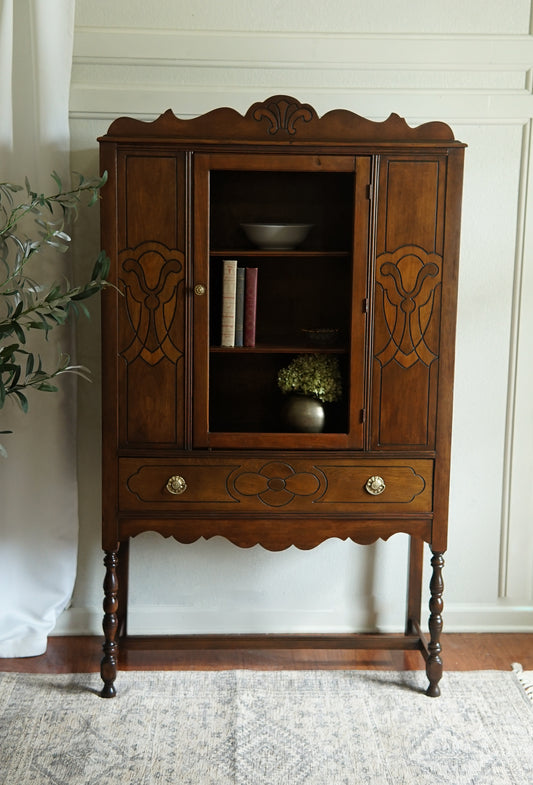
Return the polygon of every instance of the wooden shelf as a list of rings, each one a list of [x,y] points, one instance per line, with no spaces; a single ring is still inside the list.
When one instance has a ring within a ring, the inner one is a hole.
[[[333,257],[337,258],[350,257],[352,251],[346,250],[304,250],[300,249],[290,250],[244,249],[232,249],[228,250],[210,250],[210,257],[222,257],[226,258],[245,257],[257,258],[261,257],[284,258],[289,256],[292,258],[305,258],[309,257],[318,258],[326,258]]]
[[[340,354],[344,354],[348,351],[345,346],[341,347],[303,346],[292,344],[288,345],[274,344],[266,344],[253,347],[240,347],[210,346],[210,352],[217,353],[228,353],[233,354],[237,353],[248,354],[304,354],[309,353]]]

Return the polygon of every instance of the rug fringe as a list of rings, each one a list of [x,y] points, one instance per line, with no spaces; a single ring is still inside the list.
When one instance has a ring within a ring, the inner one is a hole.
[[[520,663],[512,663],[512,669],[517,678],[523,687],[529,699],[533,702],[533,671],[524,671]]]

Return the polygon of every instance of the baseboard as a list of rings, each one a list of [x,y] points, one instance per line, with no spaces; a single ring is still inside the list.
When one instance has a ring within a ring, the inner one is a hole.
[[[153,635],[176,634],[211,634],[311,633],[344,633],[356,630],[365,633],[377,631],[387,633],[402,632],[402,624],[385,621],[377,625],[370,624],[367,613],[351,614],[349,619],[341,619],[339,615],[326,612],[285,612],[276,611],[256,613],[244,612],[222,613],[214,611],[192,611],[173,606],[144,606],[130,609],[129,630],[131,634]],[[533,607],[490,604],[458,604],[448,606],[443,615],[445,633],[533,633]],[[96,607],[70,607],[60,616],[52,635],[102,635],[102,611]],[[426,629],[424,622],[421,628]]]
[[[53,631],[49,634],[53,636],[70,635],[103,635],[102,624],[103,612],[97,607],[69,607],[59,617]]]
[[[533,633],[533,605],[506,605],[497,603],[489,604],[459,604],[446,606],[443,615],[445,632],[468,633],[484,632],[493,633]]]

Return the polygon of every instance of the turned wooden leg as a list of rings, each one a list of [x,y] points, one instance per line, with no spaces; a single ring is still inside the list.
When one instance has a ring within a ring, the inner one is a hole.
[[[438,697],[440,693],[439,682],[442,676],[443,665],[440,655],[441,651],[440,638],[443,624],[442,619],[443,602],[442,597],[444,586],[442,576],[442,569],[444,565],[443,553],[433,552],[431,563],[433,570],[430,585],[430,591],[431,595],[429,605],[430,612],[429,623],[430,640],[428,646],[428,658],[426,664],[426,672],[429,682],[426,694],[431,697]]]
[[[117,666],[118,644],[116,640],[118,628],[118,601],[117,597],[118,589],[117,567],[118,563],[117,551],[107,551],[104,560],[106,571],[104,582],[104,598],[103,607],[104,611],[103,628],[105,639],[103,646],[104,656],[101,662],[101,676],[104,683],[100,697],[111,698],[116,696],[116,690],[114,684],[117,673]]]

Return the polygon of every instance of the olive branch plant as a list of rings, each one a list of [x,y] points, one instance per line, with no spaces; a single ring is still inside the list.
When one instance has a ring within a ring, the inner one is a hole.
[[[38,330],[46,339],[52,330],[66,323],[70,316],[90,315],[83,301],[99,292],[106,284],[110,261],[103,250],[99,253],[88,281],[74,287],[65,277],[60,282],[42,283],[36,278],[34,257],[48,248],[63,255],[70,248],[71,238],[66,230],[77,217],[80,206],[94,206],[107,179],[106,172],[102,177],[86,179],[82,174],[75,175],[79,180],[69,188],[65,188],[58,174],[53,171],[52,177],[57,187],[54,193],[47,195],[33,191],[26,177],[25,186],[4,182],[0,182],[0,411],[9,399],[15,400],[26,413],[29,407],[27,393],[29,389],[45,392],[57,392],[56,378],[65,373],[73,373],[89,379],[89,370],[83,366],[71,364],[70,355],[61,352],[54,367],[45,369],[40,355],[28,347],[29,334]],[[0,455],[7,456],[4,447],[0,444]],[[1,434],[12,433],[4,430]]]

